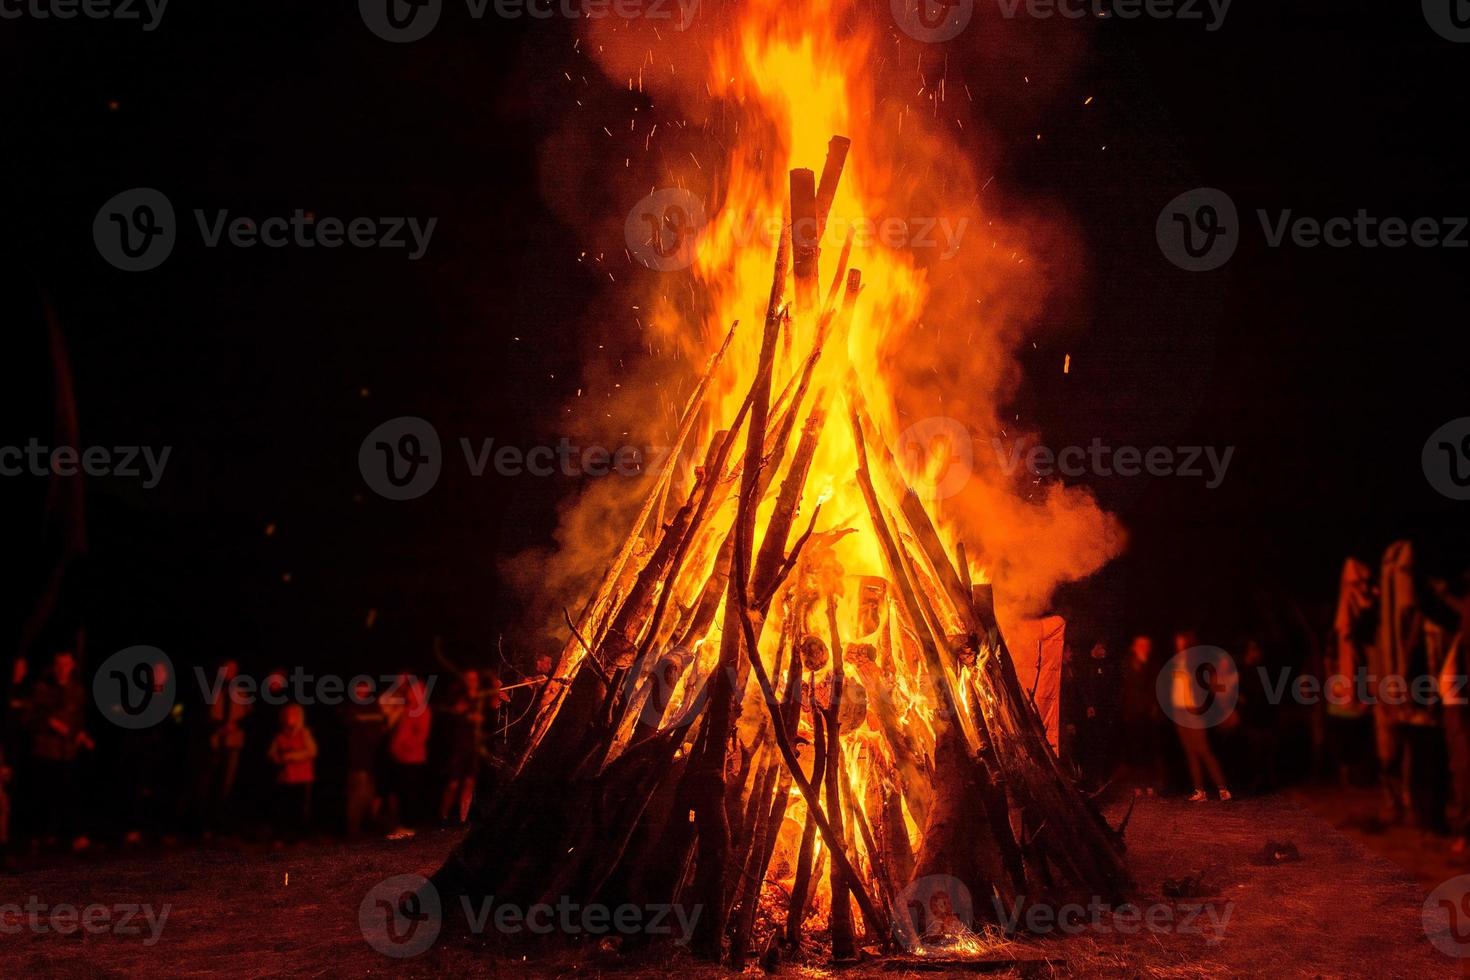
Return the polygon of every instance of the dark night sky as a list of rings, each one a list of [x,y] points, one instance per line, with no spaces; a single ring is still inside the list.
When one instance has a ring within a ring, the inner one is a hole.
[[[538,199],[537,147],[567,105],[561,81],[573,30],[565,22],[448,21],[424,43],[389,47],[366,33],[352,5],[212,5],[173,6],[153,34],[117,24],[0,22],[8,94],[3,101],[6,394],[5,445],[46,432],[45,345],[32,305],[38,289],[50,296],[72,352],[84,444],[175,446],[164,484],[145,493],[122,481],[88,485],[92,555],[69,600],[87,620],[98,653],[136,642],[161,646],[185,663],[232,651],[264,663],[397,665],[422,656],[437,631],[468,659],[488,660],[495,633],[514,625],[519,607],[496,570],[503,558],[547,541],[557,499],[578,490],[575,480],[475,479],[451,466],[430,496],[406,504],[380,500],[365,489],[355,464],[359,442],[379,422],[405,413],[429,417],[445,439],[491,436],[523,445],[560,436],[553,419],[579,385],[578,356],[646,357],[632,329],[586,334],[604,285],[574,260],[581,243]],[[1004,145],[1003,182],[1067,209],[1082,229],[1089,258],[1066,323],[1021,358],[1027,377],[1013,407],[1055,442],[1237,446],[1227,481],[1214,492],[1182,479],[1092,480],[1101,500],[1128,525],[1133,545],[1090,601],[1075,589],[1067,602],[1109,603],[1130,627],[1199,617],[1228,630],[1238,604],[1263,582],[1316,603],[1332,593],[1341,556],[1407,530],[1439,539],[1464,531],[1466,512],[1427,485],[1418,458],[1428,433],[1467,410],[1464,381],[1467,250],[1267,249],[1252,216],[1257,207],[1325,217],[1357,210],[1409,218],[1470,213],[1462,153],[1470,48],[1434,36],[1415,4],[1239,3],[1218,33],[1172,22],[1067,24],[1087,38],[1087,52],[1064,89],[1038,98],[1019,86],[991,100],[990,127]],[[243,214],[436,215],[441,221],[424,261],[374,251],[208,250],[187,239],[158,271],[129,275],[107,266],[91,245],[90,222],[104,200],[134,185],[162,188],[182,214],[197,206]],[[1173,195],[1202,184],[1227,190],[1253,226],[1231,262],[1215,273],[1186,273],[1165,262],[1154,240],[1154,218]],[[10,482],[6,515],[27,597],[42,577],[34,553],[39,481]],[[593,100],[625,98],[581,60]],[[1076,111],[1082,93],[1097,95],[1096,111]]]

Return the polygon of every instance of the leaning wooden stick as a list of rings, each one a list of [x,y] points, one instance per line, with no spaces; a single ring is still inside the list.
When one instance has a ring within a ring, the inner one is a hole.
[[[817,825],[818,830],[834,861],[841,864],[868,928],[873,935],[883,937],[885,946],[891,941],[887,927],[880,918],[864,886],[850,863],[837,835],[820,806],[815,789],[802,772],[794,750],[782,726],[778,723],[773,726],[778,749]],[[745,599],[748,574],[744,557],[738,548],[735,558],[736,588],[731,592],[737,599],[738,622],[750,649],[759,650]],[[760,656],[756,655],[749,658],[768,711],[775,715],[778,702]]]

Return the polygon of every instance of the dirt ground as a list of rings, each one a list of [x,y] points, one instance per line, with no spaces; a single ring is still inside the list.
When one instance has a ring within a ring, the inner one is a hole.
[[[168,909],[155,936],[140,915],[137,935],[39,932],[13,911],[0,910],[0,977],[355,977],[387,974],[409,976],[665,976],[674,969],[684,978],[727,976],[664,946],[625,958],[604,940],[480,939],[448,924],[435,947],[407,959],[386,957],[369,946],[359,925],[359,908],[374,885],[396,874],[431,874],[454,843],[454,835],[441,831],[403,842],[319,843],[288,850],[194,846],[144,853],[106,855],[0,878],[0,906],[35,901],[47,905],[152,905],[155,922]],[[1288,798],[1273,797],[1225,804],[1158,800],[1140,804],[1129,827],[1130,865],[1138,882],[1137,901],[1153,918],[1131,935],[1106,913],[1051,938],[997,944],[993,955],[1035,961],[991,976],[1176,977],[1448,977],[1461,975],[1461,964],[1431,947],[1421,924],[1421,906],[1442,867],[1416,876]],[[892,960],[840,971],[788,965],[783,972],[803,976],[937,976]],[[1175,901],[1162,898],[1163,880],[1202,875],[1205,897]],[[1268,840],[1296,843],[1301,861],[1261,866],[1252,861]]]

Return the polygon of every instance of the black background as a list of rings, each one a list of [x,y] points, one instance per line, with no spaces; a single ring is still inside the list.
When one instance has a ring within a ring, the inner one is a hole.
[[[543,203],[536,154],[570,105],[562,71],[587,76],[582,97],[596,106],[630,98],[571,51],[576,27],[562,20],[469,22],[461,9],[420,44],[389,46],[366,31],[353,4],[177,4],[152,34],[117,22],[0,20],[3,104],[5,444],[49,434],[48,360],[36,296],[48,296],[70,347],[84,445],[171,445],[174,455],[157,490],[114,479],[87,482],[90,555],[74,572],[49,643],[83,621],[94,661],[127,644],[152,643],[186,664],[232,652],[252,664],[332,669],[426,667],[431,636],[442,633],[459,659],[489,665],[496,637],[518,624],[521,603],[505,583],[501,562],[549,539],[557,503],[582,489],[577,480],[470,476],[452,457],[430,495],[404,504],[381,500],[362,484],[356,451],[369,429],[399,414],[430,418],[453,454],[460,435],[525,446],[561,437],[556,418],[589,373],[647,354],[631,322],[588,335],[607,278],[576,259],[585,243]],[[1130,531],[1130,548],[1105,574],[1060,596],[1061,607],[1138,630],[1202,621],[1222,635],[1250,627],[1263,595],[1325,609],[1348,551],[1374,557],[1388,537],[1411,532],[1433,546],[1459,540],[1467,511],[1428,486],[1418,459],[1428,433],[1467,410],[1465,371],[1466,249],[1268,249],[1253,216],[1256,207],[1308,215],[1450,216],[1470,213],[1462,154],[1470,49],[1434,35],[1416,5],[1235,2],[1220,31],[1180,22],[1068,21],[1086,49],[1062,87],[1008,85],[987,99],[989,133],[1001,142],[1001,181],[1065,209],[1082,229],[1088,256],[1070,321],[1020,355],[1026,378],[1013,407],[1052,442],[1236,446],[1221,488],[1181,479],[1087,479]],[[204,249],[190,226],[193,207],[242,214],[418,215],[440,218],[428,256],[418,263],[381,250]],[[104,200],[134,185],[163,189],[181,216],[181,243],[161,269],[131,275],[108,266],[92,247],[91,221]],[[1196,185],[1226,189],[1248,225],[1239,251],[1222,270],[1191,275],[1164,261],[1153,236],[1160,208]],[[48,569],[41,479],[6,478],[12,625],[28,612]],[[530,638],[509,635],[508,648],[522,656]]]

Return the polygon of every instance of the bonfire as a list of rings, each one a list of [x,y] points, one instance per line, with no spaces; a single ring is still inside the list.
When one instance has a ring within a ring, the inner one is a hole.
[[[925,300],[925,278],[906,255],[860,234],[882,211],[870,189],[893,181],[861,167],[886,151],[860,142],[893,138],[857,104],[870,38],[821,34],[819,7],[758,2],[713,51],[710,75],[728,96],[760,107],[770,133],[755,131],[731,151],[726,185],[697,242],[687,240],[689,208],[669,202],[647,226],[648,255],[692,249],[693,311],[664,314],[710,347],[680,415],[670,454],[592,594],[567,598],[562,652],[536,702],[528,736],[508,782],[480,807],[470,834],[437,879],[440,889],[522,902],[679,903],[701,910],[689,945],[696,956],[736,967],[827,951],[836,962],[898,951],[932,957],[983,956],[1008,911],[1033,902],[1112,900],[1127,886],[1121,840],[1058,759],[1000,631],[993,596],[1004,587],[968,556],[960,524],[945,518],[939,474],[955,464],[943,447],[901,438],[900,394],[881,352],[916,320]],[[742,231],[769,219],[779,232],[768,241]]]

